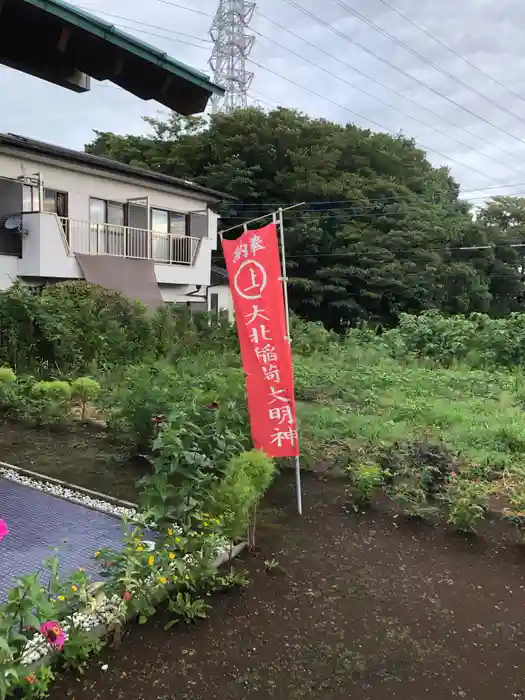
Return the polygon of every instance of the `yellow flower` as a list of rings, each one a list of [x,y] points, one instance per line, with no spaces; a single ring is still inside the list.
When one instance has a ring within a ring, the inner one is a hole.
[[[161,577],[157,580],[159,580],[159,583],[164,584],[168,583],[167,582],[167,578],[165,577]]]
[[[62,596],[58,596],[58,600],[60,601],[64,601],[65,599],[65,597],[61,595]]]
[[[76,585],[72,585],[72,590],[73,592],[77,592],[78,590],[77,586]]]
[[[175,557],[175,554],[172,552],[169,553],[169,557],[172,561]]]
[[[148,560],[148,564],[151,566],[153,565],[155,560],[154,556],[150,556]]]
[[[96,551],[98,552],[95,552],[95,557],[99,557],[100,555],[100,551]]]
[[[143,552],[143,548],[140,544],[137,548],[137,551],[141,552],[142,550]]]
[[[168,532],[168,536],[170,536],[170,538],[173,534],[173,529],[169,528],[167,532]]]

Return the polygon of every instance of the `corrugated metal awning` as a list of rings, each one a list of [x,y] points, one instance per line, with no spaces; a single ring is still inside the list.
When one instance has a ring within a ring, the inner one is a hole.
[[[76,257],[87,281],[119,293],[128,298],[142,302],[149,310],[153,311],[163,303],[155,272],[153,260],[133,259],[108,255],[91,255],[77,254]]]

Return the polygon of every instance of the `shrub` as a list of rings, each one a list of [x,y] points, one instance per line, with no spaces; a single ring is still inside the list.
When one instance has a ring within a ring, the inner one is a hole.
[[[4,385],[10,384],[16,381],[16,376],[14,372],[11,368],[7,367],[0,367],[0,385],[6,384]]]
[[[140,451],[149,451],[156,434],[158,424],[153,419],[169,414],[176,398],[177,373],[172,369],[166,367],[162,368],[140,365],[128,368],[126,377],[109,389],[101,398],[99,404],[105,415],[109,431],[116,437],[125,441],[134,449]]]
[[[174,519],[190,528],[201,512],[209,506],[214,485],[221,477],[231,458],[245,448],[246,440],[245,432],[228,426],[227,416],[221,412],[225,409],[217,404],[204,404],[199,392],[191,401],[185,392],[164,422],[160,424],[157,438],[153,444],[154,456],[152,460],[155,474],[143,478],[145,506],[155,520]]]
[[[248,527],[248,543],[250,547],[255,547],[255,540],[257,505],[270,485],[275,472],[275,462],[261,451],[252,450],[243,453],[231,459],[227,464],[223,478],[217,486],[213,495],[214,507],[223,519],[225,533],[232,542],[241,537]]]
[[[429,504],[426,491],[417,475],[408,474],[395,481],[392,485],[387,488],[388,495],[397,503],[401,510],[408,518],[412,518],[420,520],[428,520],[437,514],[438,510],[436,507]]]
[[[384,483],[385,475],[380,465],[357,464],[348,466],[346,470],[351,482],[351,494],[356,505],[360,507],[368,507],[374,494],[379,487]]]
[[[483,519],[487,506],[488,489],[486,484],[476,481],[470,481],[461,478],[453,477],[446,489],[444,499],[448,507],[448,523],[452,524],[458,532],[467,533],[471,533],[475,532],[477,523]]]
[[[39,381],[32,385],[31,390],[31,399],[29,405],[29,413],[31,418],[39,425],[47,425],[60,424],[66,419],[69,412],[72,393],[71,386],[67,381],[55,380],[53,381]]]
[[[80,401],[82,409],[81,417],[84,422],[86,416],[86,411],[87,405],[97,399],[100,393],[101,389],[99,382],[89,377],[79,377],[71,384],[72,398]]]
[[[12,413],[16,402],[16,376],[12,369],[8,367],[0,367],[0,413],[7,414]]]

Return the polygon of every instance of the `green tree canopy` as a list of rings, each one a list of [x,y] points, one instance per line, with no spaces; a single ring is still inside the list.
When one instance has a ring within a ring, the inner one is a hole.
[[[394,325],[400,313],[435,308],[452,313],[478,311],[505,313],[521,301],[515,251],[508,247],[509,233],[500,223],[492,223],[488,211],[474,221],[467,204],[459,199],[459,188],[446,168],[434,168],[412,139],[368,131],[351,124],[342,125],[283,108],[268,112],[252,108],[225,115],[188,119],[173,115],[164,121],[147,117],[151,136],[123,136],[98,132],[86,151],[188,179],[237,197],[236,203],[221,204],[222,225],[225,229],[276,209],[304,201],[306,205],[285,213],[285,232],[292,308],[307,320],[321,320],[327,327],[337,329],[364,320],[386,325]],[[498,247],[472,251],[458,251],[457,247],[486,245],[495,241]]]

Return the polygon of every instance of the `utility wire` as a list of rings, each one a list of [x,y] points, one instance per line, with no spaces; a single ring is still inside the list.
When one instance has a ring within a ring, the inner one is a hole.
[[[382,4],[388,8],[434,41],[454,55],[459,58],[465,63],[485,77],[489,79],[497,85],[506,90],[521,101],[525,103],[525,99],[518,93],[482,69],[450,46],[438,37],[423,27],[391,4],[385,0],[379,0]]]
[[[198,14],[204,16],[209,17],[213,17],[213,14],[207,12],[174,2],[171,0],[155,0],[158,2],[166,5]]]
[[[444,132],[416,117],[375,96],[371,93],[343,78],[339,76],[334,76],[338,79],[381,103],[428,128],[432,129],[437,133],[450,139],[462,146],[470,150],[475,150],[466,143]],[[198,37],[162,27],[119,15],[100,10],[94,11],[108,16],[133,22],[138,25],[162,30],[169,33],[187,37],[206,43],[208,40]],[[286,47],[258,31],[254,30],[260,36],[314,66],[319,68],[330,75],[334,75],[329,71],[320,66],[317,66],[314,62]],[[265,15],[259,13],[268,21],[285,30],[331,57],[338,61],[339,59],[313,44],[305,40]],[[481,153],[479,155],[490,160],[499,165],[508,169],[521,173],[516,167],[501,162],[489,155]],[[164,39],[172,39],[168,37],[153,32],[149,32],[124,25],[115,25],[126,29],[130,29]],[[478,136],[474,132],[466,131],[477,138],[484,143],[499,149],[500,147],[485,140]],[[179,39],[175,39],[179,43],[202,49],[207,48]],[[186,9],[195,12],[194,8],[190,8],[175,3],[165,3],[181,9]],[[500,149],[504,152],[510,155],[516,155],[504,149]],[[207,14],[200,11],[195,11],[199,14]],[[80,6],[78,6],[82,9],[90,9]],[[403,97],[402,93],[395,93]],[[434,112],[429,112],[437,117]]]
[[[320,213],[333,211],[334,213],[354,210],[357,205],[349,200],[323,201],[307,202],[302,206],[307,207],[311,206],[316,207],[303,212],[299,206],[303,202],[257,203],[237,203],[232,207],[237,210],[239,209],[246,210],[246,214],[251,213],[248,210],[254,208],[267,210],[269,206],[277,208],[292,206],[296,207],[299,214],[307,213],[313,215]],[[378,206],[386,205],[387,206],[400,202],[404,202],[408,205],[417,205],[421,204],[434,205],[445,205],[456,204],[456,201],[445,201],[422,199],[409,200],[406,196],[400,195],[390,197],[374,199],[369,199],[366,204],[371,206],[369,210],[364,207],[367,205],[360,205],[360,210],[373,212]],[[478,201],[486,200],[487,196],[479,196],[464,200],[459,200],[459,203],[468,203],[474,201]],[[507,196],[514,197],[525,197],[525,191]],[[384,212],[380,216],[388,215],[388,213]],[[243,217],[228,217],[226,218],[245,218]],[[421,195],[414,195],[417,197]]]
[[[127,30],[131,30],[139,33],[160,38],[169,41],[204,50],[209,51],[209,47],[197,44],[180,39],[176,37],[163,35],[151,31],[140,29],[136,27],[127,25],[120,24],[116,24],[113,26],[123,29]]]
[[[208,39],[204,39],[198,36],[193,35],[181,32],[157,25],[147,23],[137,19],[111,13],[103,10],[87,8],[81,5],[77,5],[80,9],[88,11],[93,13],[100,14],[113,18],[135,23],[140,26],[156,29],[187,38],[195,39],[195,40],[210,44],[213,43]]]
[[[504,129],[494,124],[489,120],[457,102],[453,99],[442,93],[410,73],[399,67],[349,36],[318,17],[301,6],[293,0],[282,0],[295,9],[325,26],[331,31],[350,43],[378,60],[392,69],[413,81],[467,113],[522,144],[525,144],[525,141]]]
[[[413,55],[417,58],[459,85],[464,88],[493,105],[500,110],[513,117],[525,125],[525,121],[521,117],[483,93],[447,71],[443,68],[413,48],[405,42],[387,31],[345,3],[341,0],[332,0],[333,3],[340,7],[377,32]]]
[[[332,104],[337,107],[346,111],[356,116],[360,119],[367,121],[386,133],[390,133],[389,129],[380,123],[353,110],[335,101],[330,98],[300,84],[293,80],[257,62],[248,57],[248,61],[262,70],[266,71],[275,76],[280,78],[309,93]],[[451,156],[443,153],[420,143],[421,148],[428,152],[433,153],[446,160],[453,162],[462,167],[472,171],[486,179],[496,182],[496,179],[471,166],[462,163]]]
[[[431,129],[440,135],[451,140],[469,150],[474,150],[469,144],[456,138],[448,133],[437,128],[417,117],[401,109],[368,91],[338,74],[322,66],[305,56],[287,47],[252,27],[251,30],[260,37],[270,42],[328,75],[359,91],[391,109],[395,110],[404,116],[417,122],[427,128]],[[523,175],[523,171],[504,163],[489,155],[482,153],[476,153],[481,157],[487,158],[498,165]],[[491,145],[490,142],[485,142]]]
[[[516,159],[516,153],[506,149],[485,139],[477,134],[469,128],[460,126],[444,116],[433,111],[401,92],[394,89],[386,83],[371,76],[337,56],[327,51],[320,46],[312,42],[259,11],[256,14],[294,37],[334,60],[346,68],[389,91],[393,94],[403,99],[433,116],[437,117],[450,126],[457,130],[463,131],[471,136],[475,137],[480,142],[488,145]],[[332,29],[331,25],[307,11],[303,11],[327,28]]]

